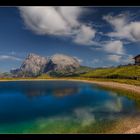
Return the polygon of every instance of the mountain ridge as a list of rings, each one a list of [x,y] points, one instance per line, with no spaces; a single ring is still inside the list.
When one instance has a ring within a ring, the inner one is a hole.
[[[67,73],[72,72],[74,72],[78,67],[79,69],[80,65],[79,61],[75,58],[67,55],[61,54],[55,54],[49,57],[44,57],[34,53],[29,53],[19,68],[15,69],[10,71],[13,75],[21,77],[35,76],[39,75],[43,73],[48,73],[48,74],[53,71],[53,72],[64,71],[62,72],[66,71]]]

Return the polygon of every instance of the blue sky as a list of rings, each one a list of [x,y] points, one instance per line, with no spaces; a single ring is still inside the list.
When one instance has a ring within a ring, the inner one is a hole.
[[[94,67],[99,67],[116,66],[122,64],[133,63],[133,56],[140,54],[140,7],[31,7],[0,7],[0,72],[4,72],[8,71],[13,68],[18,68],[22,63],[22,62],[29,53],[35,53],[44,56],[50,56],[56,54],[56,53],[69,55],[75,57],[80,61],[81,65],[84,65]]]

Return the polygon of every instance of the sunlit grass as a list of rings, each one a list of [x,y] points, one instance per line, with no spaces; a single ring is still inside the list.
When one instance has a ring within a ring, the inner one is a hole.
[[[89,72],[85,74],[80,75],[83,77],[92,77],[107,78],[114,78],[112,77],[117,78],[122,78],[124,77],[128,79],[136,77],[140,77],[140,66],[132,65],[134,66],[126,66],[111,68],[99,68],[92,70]]]

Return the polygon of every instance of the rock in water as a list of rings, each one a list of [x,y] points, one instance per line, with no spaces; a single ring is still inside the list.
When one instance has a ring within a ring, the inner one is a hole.
[[[31,53],[30,53],[22,64],[20,68],[20,71],[24,73],[25,75],[32,74],[30,75],[34,74],[32,75],[38,75],[38,74],[43,72],[44,71],[44,67],[45,67],[48,61],[48,59],[44,57],[42,57],[38,55]]]
[[[55,54],[57,55],[53,55],[50,59],[44,70],[44,72],[55,71],[63,71],[72,72],[77,68],[80,66],[79,61],[76,59],[72,57],[60,54]]]

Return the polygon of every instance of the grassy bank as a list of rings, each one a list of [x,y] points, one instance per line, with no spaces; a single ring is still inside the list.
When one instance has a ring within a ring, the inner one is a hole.
[[[95,69],[90,71],[85,74],[81,74],[80,76],[82,77],[89,78],[101,78],[116,79],[127,79],[140,80],[140,66],[133,65],[131,66],[124,66],[109,68],[101,68]]]

